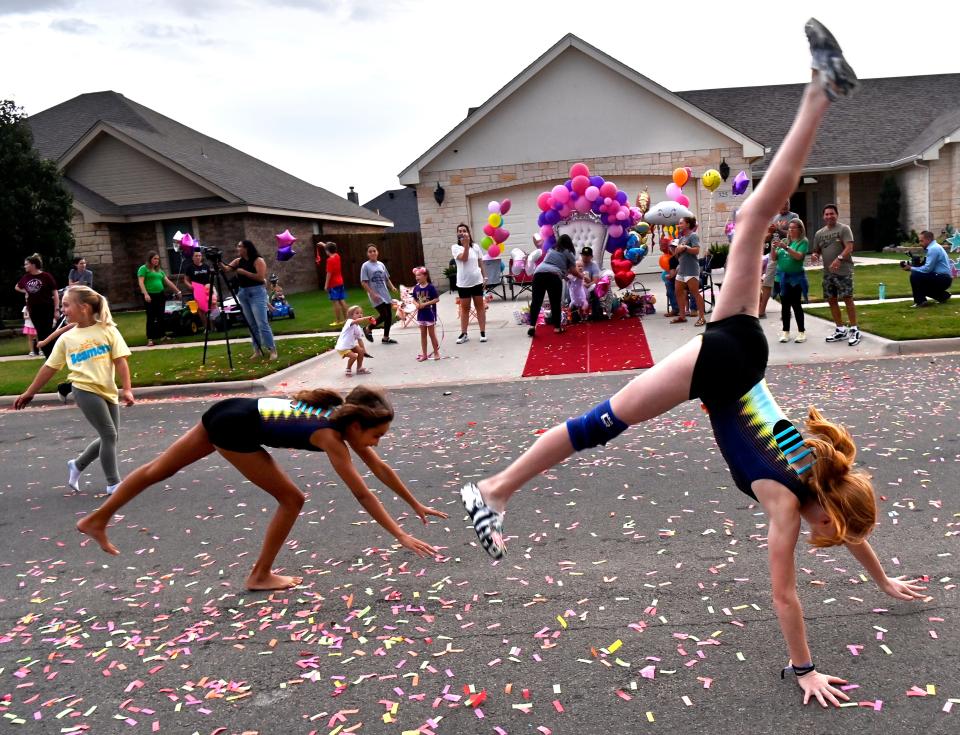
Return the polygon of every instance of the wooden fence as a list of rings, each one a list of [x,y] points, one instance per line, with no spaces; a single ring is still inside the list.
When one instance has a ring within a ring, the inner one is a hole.
[[[344,282],[347,287],[360,286],[360,268],[367,259],[366,251],[369,244],[373,244],[378,248],[380,261],[385,264],[395,285],[413,283],[412,269],[423,264],[424,260],[421,236],[417,233],[371,233],[367,234],[340,234],[314,238],[316,243],[333,242],[337,245],[340,256]],[[321,288],[323,283],[324,265],[319,266]]]

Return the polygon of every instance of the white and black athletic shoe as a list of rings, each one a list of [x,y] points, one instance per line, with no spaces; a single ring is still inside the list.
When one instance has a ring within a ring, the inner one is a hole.
[[[859,329],[855,326],[851,326],[848,331],[848,342],[849,346],[855,346],[860,343],[861,339],[861,334]]]
[[[806,24],[805,29],[812,58],[811,67],[819,72],[820,82],[829,99],[833,101],[840,96],[849,96],[860,86],[856,74],[844,58],[841,47],[828,29],[812,17]]]
[[[499,559],[503,557],[505,550],[502,535],[502,513],[498,513],[489,507],[484,500],[476,484],[469,482],[462,487],[460,492],[463,505],[470,518],[481,545],[489,555],[495,559]]]
[[[835,327],[834,332],[826,337],[825,341],[829,343],[843,341],[847,340],[848,336],[848,331],[846,327]]]

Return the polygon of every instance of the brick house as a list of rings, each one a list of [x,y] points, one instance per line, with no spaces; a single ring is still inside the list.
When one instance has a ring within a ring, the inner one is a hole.
[[[741,199],[731,196],[733,174],[742,169],[758,180],[787,130],[799,100],[802,85],[671,92],[574,35],[568,34],[463,120],[399,174],[400,183],[416,189],[425,258],[432,269],[447,264],[457,222],[468,222],[476,235],[487,218],[487,202],[509,197],[514,205],[504,225],[512,234],[507,244],[529,251],[537,217],[536,195],[565,180],[570,166],[580,160],[633,197],[647,187],[655,203],[665,198],[664,190],[675,167],[691,166],[695,179],[684,187],[706,242],[725,241],[722,228]],[[960,82],[959,74],[865,81],[861,94],[842,102],[825,123],[801,186],[790,202],[811,228],[819,225],[820,208],[830,200],[839,203],[842,221],[850,222],[857,236],[863,217],[874,215],[882,176],[895,174],[903,191],[902,221],[908,229],[960,224]],[[724,160],[733,173],[712,195],[699,182],[705,169],[718,167]],[[433,195],[443,189],[442,205]],[[954,105],[945,113],[937,104]]]
[[[314,263],[313,240],[343,233],[377,233],[394,224],[388,219],[321,188],[308,183],[111,91],[81,95],[28,118],[38,153],[56,162],[74,199],[74,214],[71,225],[76,239],[75,255],[84,256],[95,273],[95,284],[118,308],[140,304],[135,274],[150,249],[158,251],[169,274],[176,275],[181,259],[170,249],[175,231],[189,232],[205,244],[222,248],[232,258],[237,240],[253,240],[267,261],[269,271],[280,274],[287,292],[315,289],[322,285]],[[274,235],[288,228],[298,238],[296,258],[276,264]]]

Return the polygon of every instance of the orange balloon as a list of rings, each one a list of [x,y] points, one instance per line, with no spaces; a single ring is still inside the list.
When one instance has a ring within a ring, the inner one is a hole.
[[[689,172],[684,168],[676,168],[673,173],[672,177],[675,184],[679,187],[683,187],[687,182],[689,178]]]
[[[659,262],[659,267],[664,271],[668,271],[669,267],[670,255],[665,253],[660,255]]]

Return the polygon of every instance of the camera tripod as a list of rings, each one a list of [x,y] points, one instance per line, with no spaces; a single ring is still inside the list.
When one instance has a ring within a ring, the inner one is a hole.
[[[233,368],[229,329],[229,317],[226,311],[223,287],[225,283],[230,296],[234,299],[234,303],[240,308],[240,301],[236,292],[224,273],[221,252],[213,250],[207,250],[205,254],[212,267],[211,282],[211,297],[215,294],[218,300],[223,326],[224,336],[226,344],[229,368]],[[206,360],[210,328],[212,320],[208,312],[204,334],[204,344],[202,364],[205,364]],[[258,351],[262,351],[258,336],[246,321],[241,308],[241,317],[244,321]]]

